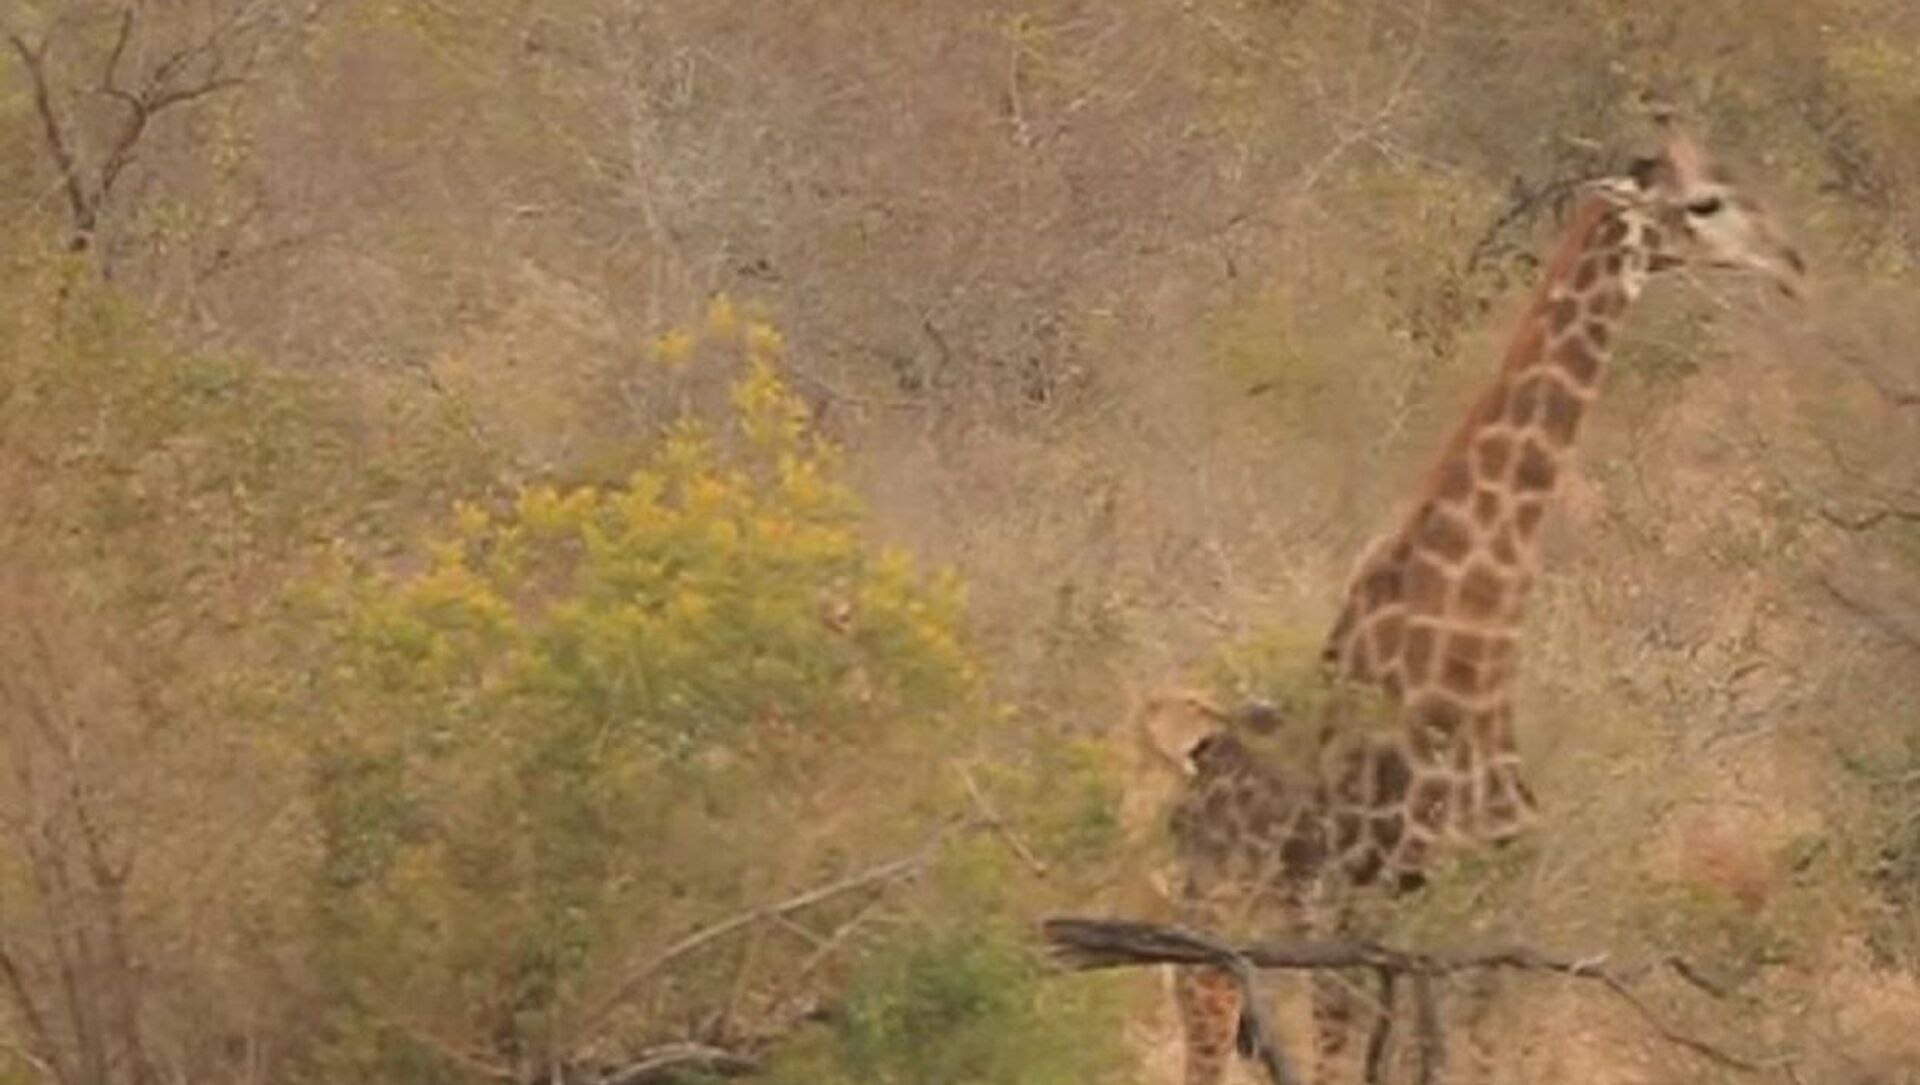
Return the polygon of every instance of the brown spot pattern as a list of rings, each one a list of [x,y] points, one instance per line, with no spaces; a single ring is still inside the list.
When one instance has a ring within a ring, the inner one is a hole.
[[[1494,618],[1499,611],[1503,597],[1503,582],[1495,572],[1485,565],[1476,563],[1466,569],[1461,580],[1459,600],[1461,615],[1468,620],[1484,622]]]
[[[1564,333],[1578,315],[1579,304],[1572,296],[1562,297],[1553,303],[1549,312],[1549,327],[1552,334],[1556,336]]]
[[[1538,442],[1530,440],[1524,444],[1516,469],[1515,488],[1522,492],[1536,492],[1549,490],[1553,486],[1557,472],[1557,465]]]
[[[1572,335],[1561,341],[1554,350],[1554,361],[1581,387],[1590,386],[1598,376],[1600,361],[1599,353],[1583,337]]]
[[[1471,548],[1472,540],[1467,529],[1458,519],[1442,508],[1434,507],[1427,512],[1421,535],[1421,543],[1431,553],[1437,554],[1447,564],[1457,564]]]
[[[1580,399],[1569,389],[1557,383],[1549,386],[1542,408],[1541,419],[1541,428],[1550,440],[1558,446],[1565,447],[1571,445],[1576,436],[1583,409]]]
[[[1482,435],[1477,444],[1479,474],[1482,480],[1496,483],[1502,481],[1511,449],[1511,439],[1506,433],[1490,432]]]
[[[1406,576],[1407,601],[1411,612],[1415,614],[1437,614],[1443,609],[1448,585],[1448,577],[1444,570],[1433,562],[1416,559],[1408,565]]]
[[[1501,495],[1496,490],[1484,489],[1476,493],[1473,512],[1475,521],[1483,528],[1492,524],[1498,517],[1502,507]]]
[[[1527,428],[1533,419],[1541,382],[1537,379],[1528,379],[1520,382],[1513,391],[1509,399],[1508,410],[1508,419],[1516,428]]]
[[[1402,658],[1408,681],[1417,686],[1425,684],[1434,648],[1434,630],[1424,623],[1413,623],[1407,633],[1405,651]]]
[[[1537,529],[1544,513],[1544,507],[1539,500],[1523,500],[1517,503],[1515,515],[1515,523],[1522,537],[1530,539]]]
[[[1580,261],[1573,280],[1573,288],[1578,292],[1583,293],[1589,289],[1599,274],[1599,259],[1591,254]]]
[[[1404,627],[1404,619],[1398,614],[1391,614],[1380,619],[1373,631],[1373,648],[1378,658],[1385,659],[1394,657],[1400,648]]]
[[[1452,455],[1442,464],[1436,492],[1442,500],[1456,501],[1466,496],[1472,489],[1472,480],[1470,468],[1463,456]]]

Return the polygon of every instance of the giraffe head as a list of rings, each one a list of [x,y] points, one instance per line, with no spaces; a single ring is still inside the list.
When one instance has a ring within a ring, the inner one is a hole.
[[[1798,299],[1805,270],[1804,261],[1756,197],[1736,186],[1730,174],[1669,120],[1662,117],[1663,141],[1658,155],[1635,160],[1627,177],[1604,183],[1608,192],[1643,213],[1655,229],[1651,268],[1655,271],[1683,265],[1740,270],[1766,277],[1785,295]]]

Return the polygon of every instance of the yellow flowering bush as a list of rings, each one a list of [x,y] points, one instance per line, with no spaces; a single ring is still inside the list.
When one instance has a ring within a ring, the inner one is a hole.
[[[442,540],[407,574],[341,574],[325,593],[334,650],[313,688],[324,719],[314,757],[315,804],[326,856],[316,898],[344,1005],[357,1006],[338,1056],[361,1069],[433,1048],[422,1037],[453,1037],[502,1059],[572,1057],[586,1037],[671,1035],[682,1013],[786,995],[833,975],[832,957],[798,937],[767,937],[744,963],[735,947],[685,955],[649,979],[644,964],[690,930],[839,873],[856,857],[910,849],[955,808],[942,759],[982,721],[975,666],[959,638],[960,585],[864,538],[861,505],[837,476],[837,459],[782,376],[778,335],[717,304],[707,315],[707,348],[676,332],[673,366],[706,365],[716,351],[738,359],[725,418],[680,417],[620,486],[531,486],[494,502],[457,505]]]

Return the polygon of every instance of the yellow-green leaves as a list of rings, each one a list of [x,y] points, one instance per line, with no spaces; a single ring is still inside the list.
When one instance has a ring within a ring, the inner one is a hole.
[[[716,301],[704,321],[712,339],[682,343],[685,365],[737,364],[721,416],[682,416],[619,485],[534,484],[494,501],[460,503],[404,574],[354,574],[334,585],[333,639],[340,661],[318,684],[324,733],[315,736],[317,801],[332,873],[320,897],[359,996],[375,1006],[429,1006],[445,1031],[558,1048],[569,1010],[606,993],[635,954],[740,907],[741,900],[820,876],[851,848],[894,847],[924,836],[943,759],[983,719],[974,663],[960,638],[960,585],[864,538],[862,506],[837,476],[835,457],[782,375],[777,336]],[[717,962],[697,956],[636,996],[645,1015],[722,997]],[[504,1001],[519,1007],[508,1020],[493,1016]]]

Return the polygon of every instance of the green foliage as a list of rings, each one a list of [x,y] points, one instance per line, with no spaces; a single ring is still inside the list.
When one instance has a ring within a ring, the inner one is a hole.
[[[1122,1027],[1116,990],[1090,977],[1050,975],[1028,941],[1002,925],[978,923],[924,930],[866,963],[854,977],[843,1011],[832,1024],[804,1035],[784,1051],[767,1077],[775,1085],[1003,1085],[1043,1085],[1120,1080],[1124,1065],[1114,1038]]]
[[[1331,771],[1350,743],[1365,743],[1382,730],[1399,726],[1395,708],[1382,691],[1369,686],[1329,682],[1320,654],[1323,641],[1290,628],[1270,627],[1220,647],[1203,665],[1201,682],[1219,704],[1233,706],[1260,700],[1277,708],[1284,724],[1270,736],[1246,732],[1241,739],[1273,768],[1283,767],[1303,782]],[[1329,722],[1336,725],[1333,742],[1322,742],[1322,730]]]
[[[1306,709],[1325,696],[1326,687],[1320,662],[1321,640],[1294,628],[1270,627],[1222,645],[1202,665],[1202,682],[1224,705],[1254,700],[1266,700],[1283,705],[1298,703]]]
[[[1449,855],[1428,872],[1427,882],[1418,893],[1393,899],[1371,898],[1362,903],[1371,906],[1371,913],[1363,913],[1375,926],[1376,936],[1393,945],[1455,949],[1471,940],[1467,933],[1498,924],[1511,899],[1525,887],[1525,880],[1538,872],[1542,851],[1539,840],[1525,836],[1503,847],[1473,849]]]
[[[960,592],[951,575],[922,575],[905,554],[866,542],[859,503],[835,478],[835,452],[815,435],[780,374],[778,336],[749,326],[723,424],[683,417],[622,486],[530,487],[493,508],[464,503],[421,569],[399,575],[343,567],[313,591],[334,648],[306,695],[325,862],[316,897],[332,956],[331,972],[376,1030],[413,1036],[452,1033],[506,1061],[566,1047],[563,1022],[605,1001],[629,1002],[633,962],[691,928],[843,872],[848,856],[917,842],[953,798],[940,753],[970,741],[982,719],[974,664],[959,642]],[[738,961],[722,951],[684,961],[641,991],[643,1032],[692,1007],[723,1004]],[[661,361],[676,365],[686,344],[667,336]]]
[[[1676,949],[1735,979],[1789,949],[1808,964],[1865,938],[1883,964],[1913,965],[1920,883],[1909,645],[1920,538],[1901,517],[1911,447],[1904,350],[1920,191],[1920,71],[1912,0],[1581,0],[1562,6],[1397,3],[1137,5],[1108,20],[1049,3],[982,20],[968,5],[819,3],[784,21],[732,1],[321,5],[318,20],[224,21],[232,0],[180,9],[122,6],[25,4],[14,28],[42,54],[82,177],[98,177],[125,111],[101,86],[139,88],[159,64],[241,77],[152,116],[86,255],[65,253],[62,186],[22,58],[0,48],[0,446],[9,629],[54,630],[86,724],[86,788],[110,837],[139,845],[123,918],[150,976],[135,1022],[176,1077],[527,1081],[547,1056],[595,1061],[670,1038],[778,1036],[811,1004],[839,1015],[771,1062],[792,1080],[1088,1079],[1116,1031],[1085,977],[1040,983],[1012,932],[1043,907],[1078,907],[1124,880],[1111,755],[1074,740],[1249,608],[1300,613],[1329,602],[1350,540],[1382,517],[1493,361],[1569,186],[1646,143],[1637,93],[1668,95],[1795,234],[1814,264],[1820,302],[1785,318],[1664,276],[1632,315],[1581,468],[1532,613],[1520,726],[1547,811],[1539,842],[1467,857],[1391,918],[1394,939],[1453,944],[1491,916],[1543,945],[1630,955]],[[1743,747],[1807,770],[1808,856],[1756,840],[1755,883],[1636,872],[1674,804],[1690,803],[1733,724]],[[65,798],[40,775],[4,801],[5,938],[49,989],[58,926],[89,949],[112,942],[99,917],[27,898],[26,852]],[[819,364],[796,379],[861,443],[845,471],[785,386],[776,335],[717,302],[704,331],[633,346],[657,315],[726,280],[767,282]],[[1310,640],[1272,632],[1224,647],[1205,672],[1223,702],[1265,698],[1303,725],[1334,709]],[[927,855],[914,886],[872,886],[670,953],[682,938],[887,858]],[[843,478],[871,483],[879,532],[928,540],[965,564],[993,655],[969,658],[957,583],[876,546]],[[1816,1013],[1768,1006],[1756,1030],[1805,1032],[1848,990],[1816,976]],[[1852,610],[1802,583],[1809,561],[1874,585]],[[1850,735],[1836,761],[1782,740],[1807,731]],[[11,1074],[37,1051],[10,1012]],[[1298,725],[1272,741],[1275,758],[1310,750]],[[979,688],[1017,691],[1013,709],[989,711]],[[301,604],[264,621],[297,579]]]
[[[1317,416],[1315,408],[1323,403],[1339,379],[1340,367],[1301,341],[1302,329],[1295,323],[1292,299],[1276,291],[1258,296],[1216,317],[1211,347],[1226,375],[1240,388],[1259,389],[1262,396],[1270,396],[1288,421],[1297,424]]]
[[[470,446],[449,454],[445,429],[421,424],[383,434],[391,439],[377,451],[382,467],[409,479],[400,500],[379,501],[378,485],[362,475],[370,454],[355,425],[381,419],[355,418],[349,403],[311,381],[229,356],[182,350],[169,344],[125,296],[101,283],[84,263],[65,254],[28,250],[4,284],[20,304],[0,313],[0,413],[8,454],[24,467],[8,481],[18,545],[44,549],[99,603],[128,607],[136,625],[167,619],[169,639],[187,617],[221,626],[238,620],[235,606],[264,599],[271,590],[270,570],[301,559],[312,542],[344,536],[375,543],[405,530],[409,502],[440,496],[491,470],[489,458]]]

